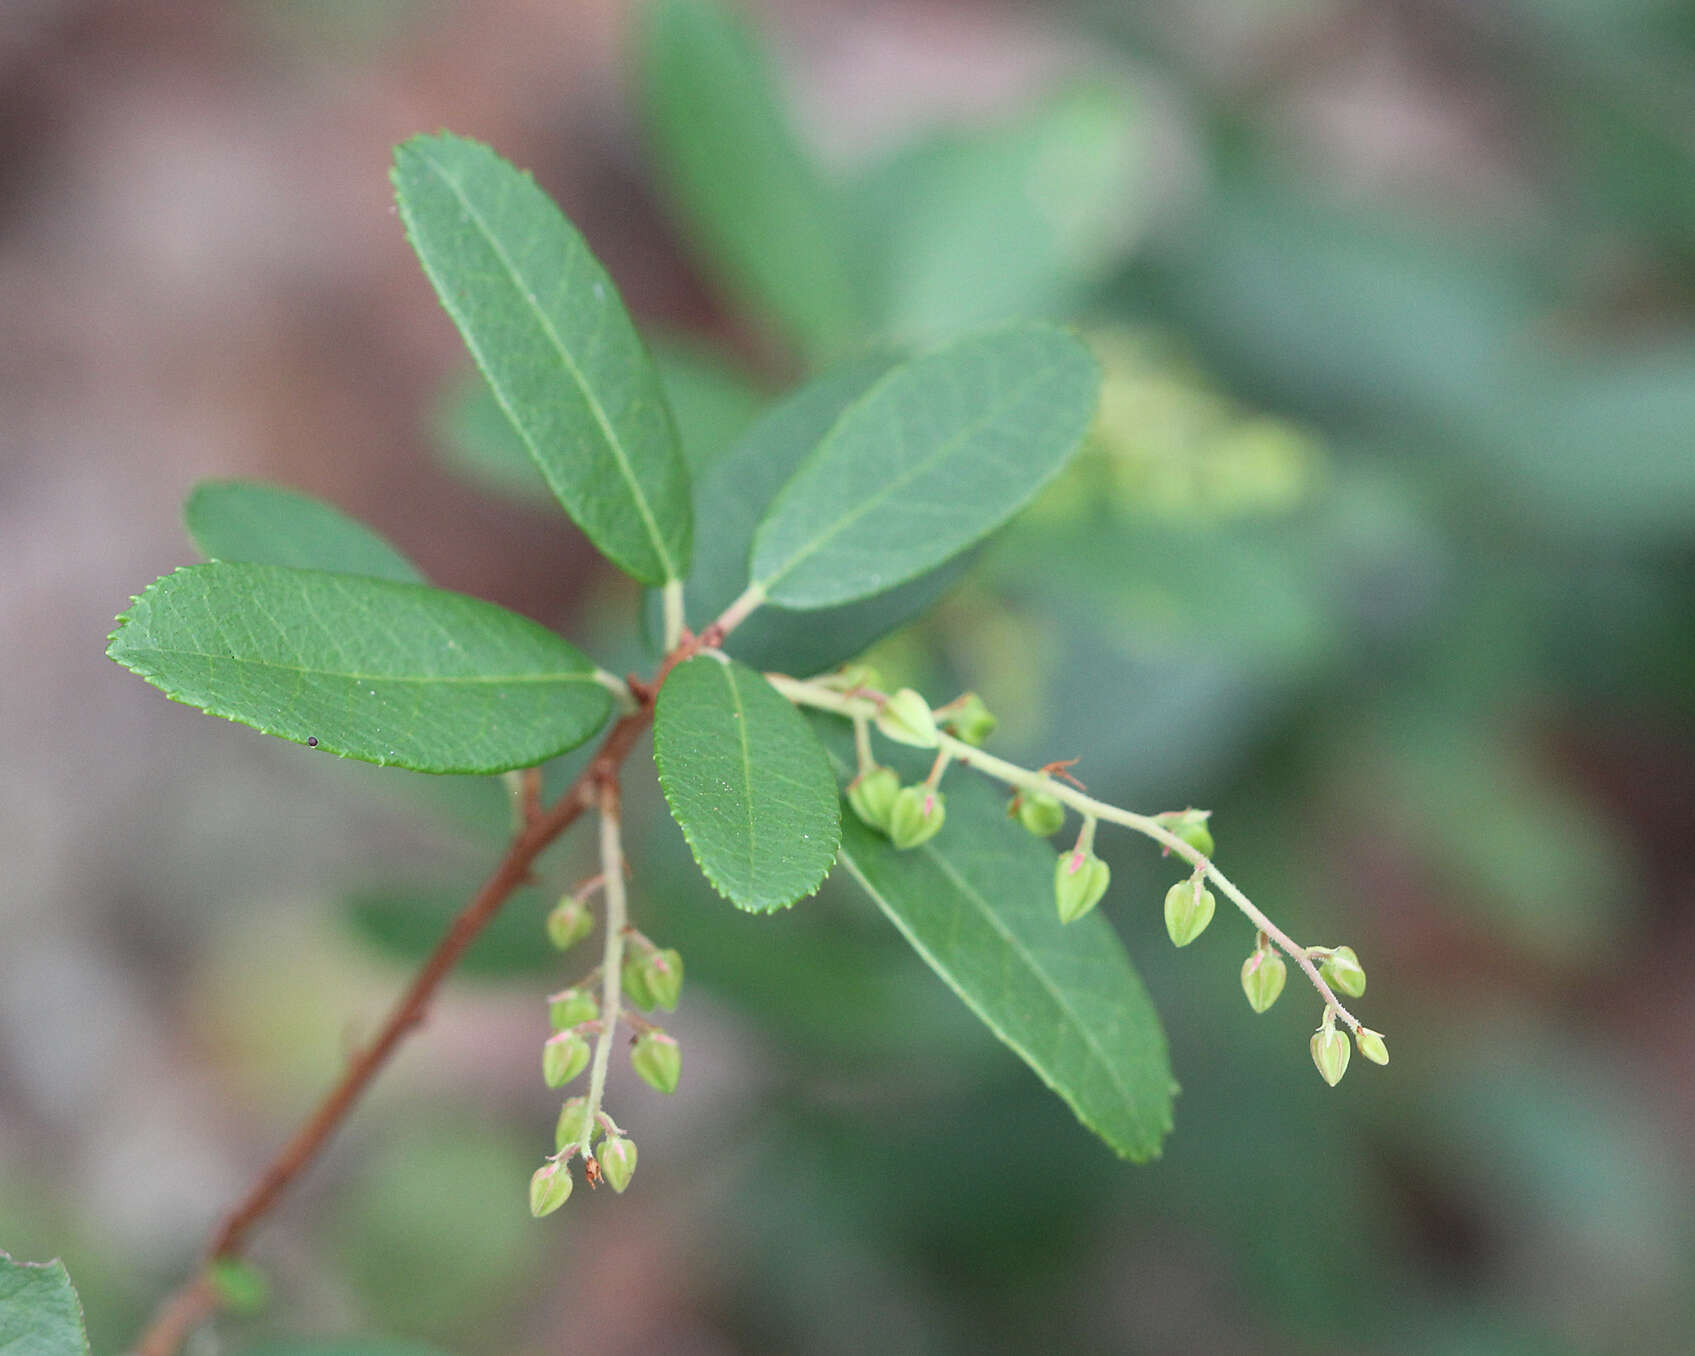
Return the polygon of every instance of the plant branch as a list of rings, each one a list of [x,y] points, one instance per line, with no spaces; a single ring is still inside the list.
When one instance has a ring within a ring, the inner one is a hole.
[[[621,1018],[621,976],[626,935],[627,914],[621,839],[621,812],[619,788],[616,779],[610,779],[600,787],[600,849],[604,881],[604,955],[602,965],[602,1016],[593,1056],[585,1122],[590,1137],[601,1109],[611,1054]],[[581,1146],[585,1164],[595,1162],[588,1141]]]
[[[938,738],[941,755],[971,766],[988,776],[1020,790],[1047,793],[1086,817],[1114,823],[1145,835],[1192,864],[1218,887],[1254,925],[1296,963],[1337,1016],[1357,1034],[1363,1024],[1342,1004],[1305,949],[1278,927],[1208,858],[1153,817],[1143,815],[1100,801],[1037,770],[1025,769],[944,733]],[[857,721],[875,715],[881,694],[849,695],[780,675],[766,674],[771,684],[791,702],[840,715]]]
[[[205,1251],[202,1269],[168,1297],[133,1348],[133,1356],[174,1356],[191,1331],[219,1306],[207,1269],[217,1260],[240,1255],[252,1230],[273,1208],[290,1184],[313,1162],[405,1036],[422,1023],[438,988],[477,936],[529,874],[534,861],[588,808],[603,798],[606,787],[616,788],[617,773],[652,717],[651,696],[615,723],[587,768],[551,807],[536,809],[514,835],[502,859],[423,964],[373,1040],[351,1058],[344,1073],[262,1173],[244,1198],[221,1219]],[[685,644],[668,655],[653,686],[655,692],[667,673],[692,649]],[[622,900],[622,874],[606,887],[609,899],[615,887]]]

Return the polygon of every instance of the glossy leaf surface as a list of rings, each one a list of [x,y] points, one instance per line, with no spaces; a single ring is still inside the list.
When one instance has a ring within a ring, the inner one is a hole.
[[[0,1252],[0,1353],[19,1356],[86,1356],[89,1350],[80,1303],[63,1261],[39,1264],[17,1262]]]
[[[654,720],[655,759],[665,797],[703,873],[718,891],[742,908],[761,912],[783,907],[816,891],[833,863],[840,834],[840,813],[834,778],[826,755],[804,718],[757,673],[739,664],[699,655],[674,669],[661,689]]]
[[[151,584],[121,619],[107,653],[174,699],[286,739],[366,762],[434,773],[492,773],[538,763],[586,740],[604,723],[612,701],[586,658],[560,637],[529,620],[482,600],[427,587],[349,575],[241,563],[217,563],[183,568]]]
[[[563,507],[604,554],[639,581],[655,586],[686,574],[692,537],[689,477],[657,371],[607,275],[577,232],[533,180],[478,143],[445,134],[414,138],[397,148],[393,178],[401,216],[421,263],[513,427]]]
[[[1061,469],[1087,432],[1097,401],[1099,374],[1094,358],[1077,338],[1060,329],[1034,324],[969,338],[895,368],[847,408],[774,501],[754,537],[751,574],[773,603],[798,609],[827,608],[888,590],[952,558],[1004,523]]]

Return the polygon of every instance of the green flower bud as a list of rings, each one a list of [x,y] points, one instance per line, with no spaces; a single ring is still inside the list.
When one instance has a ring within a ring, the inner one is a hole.
[[[575,1182],[566,1164],[558,1162],[551,1162],[534,1172],[530,1182],[529,1204],[531,1215],[539,1220],[560,1208],[570,1197]]]
[[[1248,1001],[1256,1013],[1264,1013],[1274,1004],[1284,988],[1287,976],[1287,967],[1281,956],[1269,949],[1256,949],[1244,962],[1241,972],[1241,982]]]
[[[1332,1028],[1321,1028],[1311,1037],[1310,1048],[1315,1064],[1322,1077],[1332,1087],[1339,1083],[1347,1069],[1352,1048],[1345,1034]]]
[[[1166,925],[1173,944],[1179,947],[1190,945],[1205,930],[1214,915],[1216,902],[1210,891],[1201,886],[1199,880],[1191,878],[1172,885],[1165,897],[1164,908]]]
[[[998,720],[975,692],[968,692],[942,710],[943,723],[956,737],[975,747],[981,747],[998,727]]]
[[[876,726],[883,735],[899,743],[924,748],[933,748],[939,743],[939,733],[932,711],[921,695],[909,688],[903,688],[889,697],[876,717]]]
[[[1209,859],[1213,854],[1216,845],[1208,823],[1209,812],[1191,809],[1161,817],[1169,831]]]
[[[622,1194],[627,1188],[637,1164],[637,1146],[628,1137],[608,1135],[600,1144],[597,1155],[603,1176],[616,1193]]]
[[[586,1147],[589,1141],[591,1128],[586,1097],[579,1096],[568,1099],[563,1105],[556,1126],[556,1150],[563,1152],[571,1146]]]
[[[561,951],[567,950],[590,933],[593,927],[593,915],[585,903],[571,896],[566,896],[559,901],[546,920],[547,935],[555,948]]]
[[[849,783],[846,793],[850,806],[861,821],[880,832],[887,834],[891,809],[900,788],[899,777],[892,768],[877,766],[856,777]]]
[[[650,986],[650,976],[643,957],[627,955],[621,967],[621,986],[624,997],[631,1005],[644,1010],[651,1010],[656,1004],[656,999]]]
[[[631,1064],[636,1073],[653,1088],[664,1093],[674,1093],[680,1076],[680,1048],[674,1038],[660,1031],[647,1031],[639,1037],[630,1053]]]
[[[1062,923],[1070,923],[1084,916],[1098,904],[1109,886],[1110,870],[1106,863],[1092,853],[1073,850],[1063,854],[1055,862],[1055,892],[1058,915]]]
[[[551,1027],[556,1031],[564,1031],[583,1023],[597,1019],[600,1014],[599,1004],[593,993],[585,989],[572,987],[549,996],[549,1019]]]
[[[1378,1032],[1362,1027],[1356,1034],[1356,1043],[1361,1054],[1376,1064],[1385,1065],[1390,1061],[1384,1037]]]
[[[888,832],[894,847],[904,850],[919,846],[935,836],[942,828],[945,817],[945,807],[943,795],[923,783],[901,789],[895,798],[891,809]]]
[[[1020,822],[1026,830],[1039,837],[1048,837],[1062,828],[1065,820],[1065,808],[1057,798],[1044,792],[1021,792],[1018,797],[1017,812]]]
[[[642,964],[648,990],[654,1005],[667,1011],[675,1011],[683,982],[683,963],[679,952],[673,948],[653,951],[643,958]]]
[[[849,692],[859,689],[879,690],[882,686],[882,677],[873,666],[863,663],[851,663],[844,666],[828,678],[828,685],[840,691]]]
[[[582,1072],[589,1062],[590,1048],[586,1039],[575,1030],[564,1030],[549,1038],[544,1045],[543,1072],[548,1087],[555,1088],[562,1086]]]
[[[1337,991],[1349,997],[1357,998],[1363,996],[1367,983],[1366,975],[1352,947],[1345,946],[1334,949],[1320,967],[1321,976]]]

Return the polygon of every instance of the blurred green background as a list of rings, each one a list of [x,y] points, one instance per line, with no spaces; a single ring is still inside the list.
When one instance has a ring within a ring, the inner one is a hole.
[[[1164,1159],[1123,1166],[970,1017],[851,886],[772,919],[738,916],[701,884],[637,757],[631,781],[633,904],[646,931],[686,954],[683,1088],[670,1100],[615,1079],[611,1103],[643,1155],[629,1195],[583,1193],[543,1225],[524,1214],[524,1181],[550,1144],[555,1101],[536,1077],[546,993],[578,973],[541,940],[549,896],[589,870],[584,841],[555,849],[540,888],[515,901],[325,1158],[258,1236],[270,1307],[220,1319],[196,1351],[295,1350],[294,1338],[381,1334],[442,1351],[1687,1353],[1695,1314],[1695,720],[1695,8],[1668,0],[1434,0],[1005,5],[896,0],[746,4],[743,28],[682,0],[647,14],[612,0],[32,1],[0,13],[0,710],[0,1249],[69,1262],[99,1352],[119,1350],[390,999],[497,850],[508,812],[501,786],[334,764],[166,702],[101,657],[109,621],[150,578],[190,559],[176,507],[201,476],[262,476],[330,499],[378,526],[443,585],[491,597],[565,630],[613,669],[647,664],[630,628],[642,602],[532,490],[400,235],[384,177],[393,142],[443,125],[493,144],[559,197],[651,331],[697,467],[708,467],[786,385],[841,358],[1022,314],[1079,324],[1107,371],[1098,428],[1077,465],[916,624],[877,646],[883,671],[941,698],[970,685],[1004,718],[996,750],[1030,762],[1079,755],[1090,791],[1147,810],[1210,805],[1223,867],[1299,938],[1356,946],[1372,978],[1360,1009],[1395,1055],[1327,1090],[1304,1048],[1318,1006],[1297,984],[1256,1020],[1236,981],[1252,932],[1230,917],[1175,954],[1157,912],[1171,870],[1144,844],[1109,836],[1110,912],[1163,1011],[1183,1092]]]

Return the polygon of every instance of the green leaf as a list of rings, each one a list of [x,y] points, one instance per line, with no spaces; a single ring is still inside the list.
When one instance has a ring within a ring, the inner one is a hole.
[[[753,532],[771,501],[846,408],[891,368],[890,359],[872,357],[858,360],[807,383],[768,410],[729,452],[703,474],[696,484],[696,517],[713,528],[700,539],[685,593],[685,615],[702,626],[718,615],[746,589]],[[728,637],[724,649],[753,668],[805,675],[820,672],[863,651],[875,640],[919,614],[956,580],[960,570],[950,567],[927,574],[885,594],[820,612],[797,613],[769,606],[758,609]],[[650,629],[658,633],[659,596],[649,596]]]
[[[580,236],[536,184],[482,145],[446,134],[412,139],[397,148],[393,176],[400,212],[421,263],[505,413],[565,510],[605,555],[637,580],[654,586],[686,575],[692,535],[689,477],[657,372],[611,281]]]
[[[108,649],[109,656],[177,700],[277,736],[362,761],[436,773],[492,773],[535,764],[586,741],[605,721],[611,700],[589,661],[566,641],[535,623],[482,600],[414,584],[257,564],[217,563],[183,568],[154,582],[121,618]]]
[[[816,892],[833,863],[840,834],[840,811],[830,764],[804,718],[758,674],[733,661],[700,655],[673,669],[661,689],[654,718],[655,761],[665,797],[703,873],[719,892],[743,909],[767,912]]]
[[[966,133],[951,132],[903,150],[861,182],[858,194],[877,274],[872,290],[878,301],[881,332],[902,342],[933,342],[971,329],[1018,319],[1057,318],[1070,314],[1133,241],[1140,218],[1145,142],[1137,100],[1120,85],[1090,84],[1069,90],[1028,110],[1010,125]]]
[[[62,1260],[39,1264],[17,1262],[0,1251],[0,1352],[7,1356],[87,1356],[89,1348],[80,1302]]]
[[[839,352],[861,337],[862,324],[849,235],[838,196],[825,184],[790,125],[763,53],[748,28],[724,6],[697,0],[660,0],[646,8],[640,39],[641,99],[663,184],[688,229],[725,285],[771,316],[815,358]]]
[[[425,582],[422,572],[377,533],[332,506],[295,491],[252,481],[208,480],[196,484],[184,507],[185,524],[194,543],[210,559],[315,569],[417,583]]]
[[[1124,1158],[1142,1162],[1157,1155],[1171,1127],[1175,1086],[1160,1020],[1118,937],[1099,910],[1067,926],[1058,923],[1053,900],[1054,852],[1006,820],[1003,796],[964,774],[947,782],[948,819],[941,833],[919,848],[901,852],[850,813],[844,813],[840,860],[940,978],[1071,1107],[1081,1121]],[[842,777],[852,774],[852,754],[832,741],[832,756]]]
[[[771,602],[799,609],[824,608],[882,592],[946,561],[1003,524],[1061,469],[1086,434],[1097,400],[1100,371],[1079,339],[1054,327],[1032,325],[969,338],[898,367],[847,409],[775,500],[754,538],[751,574]]]

